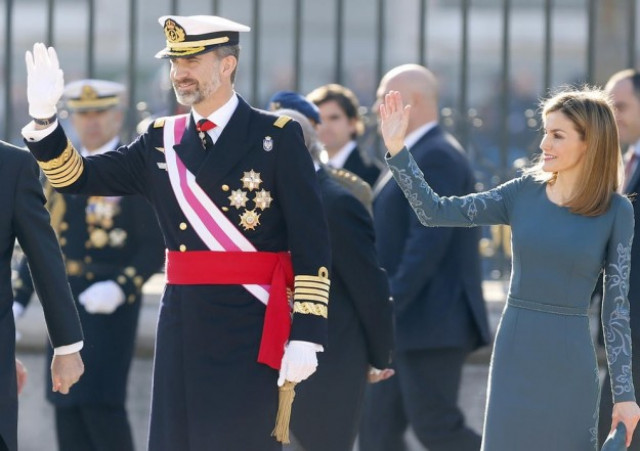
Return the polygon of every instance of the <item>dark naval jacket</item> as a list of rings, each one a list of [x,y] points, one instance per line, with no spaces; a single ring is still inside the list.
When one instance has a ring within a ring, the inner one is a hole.
[[[279,445],[270,436],[277,408],[277,371],[256,363],[265,307],[240,285],[168,285],[163,295],[157,334],[153,400],[149,448],[153,450],[178,449],[207,449],[213,441],[222,449],[279,449]],[[305,146],[300,126],[296,123],[253,108],[238,96],[239,104],[213,147],[205,151],[190,115],[181,142],[174,146],[175,152],[194,176],[196,183],[258,251],[290,251],[295,280],[316,280],[330,268],[329,239],[313,164]],[[158,119],[131,144],[101,155],[82,158],[70,144],[60,126],[42,141],[26,143],[56,188],[63,192],[110,196],[140,194],[150,202],[156,213],[168,251],[201,251],[208,250],[181,210],[169,180],[163,142],[164,120]],[[290,339],[327,345],[327,303],[295,289]]]
[[[329,345],[325,352],[318,355],[318,370],[311,378],[297,387],[290,429],[306,451],[351,451],[356,438],[369,366],[381,369],[390,367],[393,344],[393,329],[392,306],[386,272],[380,267],[375,246],[375,238],[372,218],[361,203],[328,172],[321,168],[317,173],[326,213],[331,242],[332,262],[332,283],[330,291]]]
[[[0,345],[2,349],[0,355],[0,435],[10,451],[17,451],[17,415],[18,411],[15,363],[15,328],[12,312],[13,296],[11,282],[11,260],[16,238],[25,254],[33,261],[32,269],[36,289],[41,300],[51,344],[55,347],[69,345],[83,340],[80,323],[67,281],[60,249],[55,234],[50,225],[49,216],[44,206],[45,200],[38,178],[38,168],[32,157],[21,149],[0,141],[0,209],[3,213],[0,217]]]
[[[153,211],[146,201],[141,196],[87,196],[57,193],[49,182],[45,180],[45,191],[47,198],[47,206],[65,258],[65,264],[72,292],[77,303],[79,294],[96,282],[110,280],[117,283],[125,295],[125,302],[110,314],[88,313],[80,303],[76,304],[85,333],[85,345],[81,353],[85,366],[85,374],[68,395],[62,395],[46,389],[47,398],[58,406],[90,404],[125,405],[127,378],[134,351],[137,327],[142,298],[142,286],[150,276],[161,270],[164,260],[164,245]],[[14,286],[15,300],[26,306],[32,297],[33,289],[26,258],[21,263]]]

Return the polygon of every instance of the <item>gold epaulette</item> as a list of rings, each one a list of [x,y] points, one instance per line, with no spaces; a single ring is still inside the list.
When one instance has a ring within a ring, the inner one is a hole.
[[[327,166],[332,174],[337,177],[343,179],[353,182],[358,183],[362,182],[367,183],[357,175],[352,172],[345,169],[339,169]]]
[[[80,155],[68,139],[66,147],[59,156],[47,161],[37,161],[40,167],[54,188],[58,188],[65,187],[74,183],[81,175],[83,171],[83,161]]]
[[[310,314],[327,318],[328,316],[328,309],[330,282],[327,268],[321,267],[318,272],[318,276],[306,275],[297,275],[294,279],[294,305],[293,312],[301,314]]]
[[[154,121],[153,126],[153,128],[160,128],[164,127],[165,122],[165,118],[163,116],[162,118],[158,118]]]
[[[288,122],[292,120],[292,118],[288,116],[284,115],[283,116],[279,116],[276,120],[273,125],[278,128],[283,128]]]

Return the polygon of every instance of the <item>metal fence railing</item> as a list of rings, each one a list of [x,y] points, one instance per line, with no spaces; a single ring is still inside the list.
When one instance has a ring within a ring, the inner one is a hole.
[[[3,83],[0,88],[0,139],[20,143],[20,129],[27,119],[24,53],[37,40],[57,47],[67,81],[89,77],[113,79],[128,85],[127,135],[134,135],[135,125],[145,114],[165,114],[176,106],[168,86],[166,65],[152,57],[164,44],[164,36],[156,18],[165,14],[218,14],[252,26],[252,31],[241,38],[242,52],[236,88],[252,104],[263,107],[273,91],[289,88],[305,94],[321,84],[336,82],[348,86],[358,95],[370,127],[364,139],[376,157],[375,120],[366,108],[372,106],[378,81],[387,70],[398,64],[415,61],[432,69],[441,83],[442,123],[454,133],[468,151],[476,169],[481,189],[490,187],[513,176],[516,162],[536,151],[539,125],[536,114],[538,100],[552,87],[568,83],[603,83],[612,72],[637,65],[637,0],[325,0],[13,0],[0,0],[0,23],[4,24],[1,65]]]

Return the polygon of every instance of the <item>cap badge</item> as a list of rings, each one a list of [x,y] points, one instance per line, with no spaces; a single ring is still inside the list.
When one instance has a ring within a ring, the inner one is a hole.
[[[273,140],[270,136],[266,136],[263,140],[263,150],[264,150],[268,152],[272,150],[273,148]]]
[[[176,43],[181,42],[185,40],[185,30],[179,25],[171,19],[167,19],[165,23],[164,30],[166,37],[168,42],[172,43]]]
[[[84,85],[82,88],[80,96],[80,100],[86,101],[98,99],[98,94],[94,88],[92,86],[88,85]]]

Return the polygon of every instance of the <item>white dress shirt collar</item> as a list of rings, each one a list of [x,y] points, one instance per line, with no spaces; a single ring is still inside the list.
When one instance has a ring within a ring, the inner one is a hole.
[[[437,125],[437,121],[431,121],[419,127],[406,135],[404,142],[405,142],[405,146],[409,149],[416,144],[419,140],[423,136],[427,133]]]
[[[334,156],[329,159],[328,164],[335,168],[343,168],[346,161],[350,155],[353,150],[357,147],[357,143],[355,140],[351,140],[344,145]]]
[[[97,155],[102,154],[108,151],[114,150],[119,142],[119,138],[120,137],[116,136],[105,144],[99,148],[92,152],[90,152],[85,148],[83,147],[80,152],[82,156]]]

